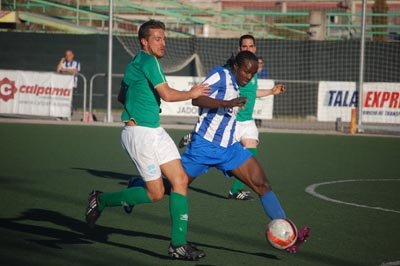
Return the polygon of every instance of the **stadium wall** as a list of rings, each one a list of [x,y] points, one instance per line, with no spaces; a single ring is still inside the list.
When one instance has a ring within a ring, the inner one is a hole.
[[[257,45],[257,54],[262,55],[266,60],[266,64],[269,70],[269,77],[277,82],[286,80],[288,92],[296,91],[292,98],[289,93],[284,97],[277,97],[274,111],[282,115],[290,115],[295,109],[297,116],[302,108],[284,108],[293,105],[303,106],[302,102],[294,101],[296,94],[303,92],[309,97],[317,98],[318,90],[318,81],[358,81],[359,45],[359,40],[333,41],[304,41],[282,40],[258,40]],[[13,69],[37,71],[50,71],[55,70],[56,66],[66,49],[72,49],[75,53],[76,57],[81,63],[82,72],[88,80],[96,73],[105,73],[107,69],[107,35],[81,35],[5,32],[0,32],[0,69]],[[226,60],[237,49],[237,39],[193,38],[168,38],[167,56],[163,60],[163,65],[174,64],[177,57],[186,57],[196,52],[199,56],[206,72],[216,65],[223,64]],[[400,42],[384,43],[366,42],[366,53],[365,82],[400,82]],[[121,44],[115,38],[114,45],[114,52],[113,73],[122,73],[130,57]],[[94,84],[94,108],[105,108],[106,104],[106,79],[98,78]],[[171,75],[189,76],[196,74],[194,62],[180,71]],[[79,107],[82,102],[82,84],[79,84],[78,94],[74,104]],[[314,107],[304,108],[304,115],[315,115],[317,108],[317,100]],[[115,78],[113,92],[118,94],[120,79]],[[138,42],[134,40],[135,50],[139,49]],[[115,99],[112,106],[119,106]],[[386,68],[390,61],[390,69]],[[307,104],[311,103],[308,98]]]

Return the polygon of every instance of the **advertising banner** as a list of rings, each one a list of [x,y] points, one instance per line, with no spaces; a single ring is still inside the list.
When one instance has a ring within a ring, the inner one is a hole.
[[[186,101],[180,102],[166,102],[162,101],[161,106],[161,115],[168,116],[183,116],[194,117],[198,116],[198,107],[192,105],[190,100]],[[269,97],[257,98],[254,111],[254,118],[259,119],[272,119],[273,103],[273,96],[267,96]],[[170,87],[180,90],[188,90],[195,84],[202,82],[204,78],[197,77],[177,76],[167,76],[166,78]],[[270,80],[258,80],[259,88],[264,89],[271,89],[274,85],[274,81]]]
[[[363,90],[363,102],[362,117],[362,121],[368,123],[389,123],[400,124],[400,83],[375,83],[370,82],[364,83]]]
[[[319,82],[318,97],[318,102],[317,121],[335,121],[339,118],[344,122],[349,122],[351,118],[351,108],[357,108],[358,104],[358,93],[356,90],[356,82],[340,82],[322,81]]]
[[[38,72],[9,70],[0,70],[0,113],[7,114],[19,114],[58,117],[70,117],[71,113],[71,103],[73,90],[74,78],[72,75],[63,75],[50,72]]]
[[[365,82],[363,88],[362,113],[362,122],[367,123],[400,123],[400,83]],[[355,82],[332,82],[322,81],[319,84],[318,99],[318,121],[336,121],[337,118],[341,118],[342,122],[349,122],[351,117],[351,109],[358,107],[358,94]]]

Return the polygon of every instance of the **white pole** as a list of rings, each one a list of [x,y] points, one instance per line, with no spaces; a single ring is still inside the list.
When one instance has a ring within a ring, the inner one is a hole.
[[[107,83],[108,87],[107,98],[107,122],[110,123],[112,122],[111,104],[112,94],[112,59],[113,39],[113,32],[112,34],[113,26],[113,0],[109,0],[109,23],[108,34],[109,38],[108,39],[108,66]]]
[[[362,109],[363,100],[363,96],[364,74],[364,69],[365,47],[365,34],[366,18],[366,14],[367,0],[363,0],[362,3],[362,11],[361,30],[360,51],[360,59],[359,76],[359,80],[358,101],[358,131],[362,131],[361,126],[362,128],[362,115],[363,107]]]

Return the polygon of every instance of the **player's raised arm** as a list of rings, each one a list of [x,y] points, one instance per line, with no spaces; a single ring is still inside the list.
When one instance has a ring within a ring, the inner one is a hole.
[[[278,95],[284,92],[285,91],[285,87],[284,84],[277,84],[271,89],[257,89],[256,96],[257,97],[264,97],[272,95]]]
[[[165,82],[157,86],[156,89],[162,99],[167,102],[185,101],[186,100],[195,99],[201,96],[206,96],[209,94],[210,90],[209,86],[206,84],[199,84],[195,85],[188,91],[180,91],[169,87],[168,83]]]
[[[231,100],[219,100],[215,99],[205,96],[201,96],[197,98],[192,100],[192,104],[199,107],[212,109],[215,108],[221,108],[219,107],[225,108],[242,107],[245,105],[246,101],[246,97],[241,97],[235,98]]]

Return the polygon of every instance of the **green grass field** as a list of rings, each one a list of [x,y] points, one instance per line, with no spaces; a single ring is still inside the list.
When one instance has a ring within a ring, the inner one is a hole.
[[[215,169],[200,178],[191,186],[189,198],[190,210],[189,240],[206,250],[207,257],[197,262],[172,261],[165,255],[169,240],[170,223],[167,197],[159,203],[137,206],[131,215],[125,214],[121,208],[106,209],[101,217],[95,230],[89,231],[84,221],[84,213],[87,202],[87,195],[93,188],[105,191],[119,190],[125,187],[129,177],[138,173],[120,146],[119,138],[120,128],[106,127],[44,125],[0,124],[0,160],[1,164],[0,183],[0,237],[1,241],[0,265],[164,265],[305,265],[346,265],[350,266],[381,265],[385,262],[395,262],[390,265],[400,265],[400,138],[335,136],[288,134],[260,134],[261,143],[258,157],[267,173],[278,196],[288,215],[299,227],[306,224],[312,227],[310,240],[294,256],[273,248],[264,240],[265,227],[268,222],[258,200],[250,202],[229,201],[225,199],[231,182]],[[387,211],[353,206],[322,200],[305,192],[305,188],[311,184],[348,179],[372,179],[376,181],[334,183],[318,187],[315,191],[325,196],[343,202],[388,209]],[[185,131],[169,130],[170,135],[177,141]]]

